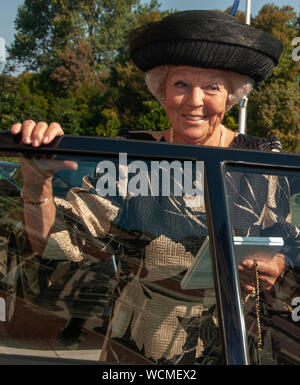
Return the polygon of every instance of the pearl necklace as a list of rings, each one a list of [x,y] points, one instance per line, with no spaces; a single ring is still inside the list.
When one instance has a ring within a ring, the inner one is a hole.
[[[221,135],[219,147],[223,147],[225,146],[226,132],[226,128],[222,125],[221,124],[222,133]],[[170,130],[170,135],[169,142],[172,143],[173,143],[173,126]]]

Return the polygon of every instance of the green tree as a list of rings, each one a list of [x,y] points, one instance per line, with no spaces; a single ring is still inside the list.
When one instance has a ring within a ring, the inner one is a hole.
[[[24,73],[17,78],[18,79],[5,75],[1,75],[0,112],[1,129],[8,129],[12,123],[28,119],[29,117],[36,120],[45,120],[47,117],[47,113],[49,104],[49,100],[46,93],[45,95],[39,88],[39,80],[36,75],[32,74]]]
[[[154,100],[148,101],[143,101],[143,110],[136,122],[136,129],[145,130],[150,130],[159,131],[170,128],[171,124],[162,106],[158,102]]]
[[[259,85],[249,96],[247,119],[248,134],[257,136],[266,137],[274,135],[278,137],[281,141],[285,151],[294,152],[299,152],[300,148],[300,102],[299,85],[297,76],[300,72],[300,62],[296,62],[292,60],[292,51],[294,48],[291,44],[293,38],[299,35],[299,18],[293,8],[289,6],[279,7],[272,3],[264,5],[256,17],[251,18],[251,24],[255,27],[271,34],[281,40],[284,46],[283,52],[278,65],[271,76]],[[237,129],[238,125],[238,115],[239,107],[236,105],[234,109],[225,115],[225,124],[230,128]],[[239,11],[236,16],[245,23],[245,14]],[[232,8],[228,8],[226,12],[230,12]]]
[[[25,80],[22,76],[15,80],[15,84],[9,91],[7,95],[12,103],[14,114],[8,115],[21,121],[25,114],[27,119],[34,110],[34,120],[58,121],[62,124],[66,133],[92,135],[114,136],[120,126],[131,121],[134,125],[143,111],[143,101],[151,99],[144,82],[142,73],[135,68],[130,61],[127,42],[129,30],[149,21],[160,19],[158,0],[152,0],[146,4],[140,4],[140,0],[37,0],[29,1],[25,0],[24,5],[19,8],[16,23],[17,34],[10,50],[10,60],[19,61],[29,70],[34,72]],[[43,96],[47,102],[44,106],[44,111],[40,111],[41,99],[35,100],[32,95]],[[7,114],[8,102],[3,116]],[[13,98],[13,88],[17,97]],[[37,103],[37,108],[29,102]],[[40,28],[40,20],[44,25]],[[25,112],[20,112],[23,106]]]
[[[299,19],[293,7],[287,6],[279,7],[272,3],[263,6],[256,18],[252,21],[254,26],[267,32],[281,40],[284,46],[284,49],[279,64],[275,70],[273,75],[270,79],[271,83],[274,78],[281,78],[286,80],[295,81],[295,75],[300,73],[300,62],[296,62],[292,60],[292,51],[294,48],[291,43],[294,37],[298,36],[299,31],[298,27]]]
[[[88,84],[94,87],[105,75],[105,73],[96,71],[94,64],[94,60],[91,47],[83,40],[79,40],[71,47],[66,47],[57,57],[54,63],[54,65],[42,71],[43,72],[48,75],[49,79],[52,81],[52,85],[58,95],[63,95],[73,89],[80,89]]]
[[[300,153],[300,109],[299,86],[296,82],[284,81],[281,79],[275,79],[274,81],[253,91],[249,105],[248,118],[249,129],[247,133],[262,137],[275,136],[281,141],[284,151]]]
[[[96,64],[106,68],[113,63],[119,49],[124,46],[129,31],[136,22],[137,13],[158,9],[159,5],[156,0],[152,0],[149,5],[142,6],[139,0],[25,0],[23,5],[19,7],[15,23],[16,33],[14,41],[9,50],[10,57],[25,66],[26,70],[39,71],[44,68],[48,68],[49,64],[64,52],[66,48],[71,49],[77,46],[79,41],[84,42],[90,47],[93,59]]]
[[[293,47],[291,43],[293,38],[298,35],[299,31],[298,27],[299,19],[296,13],[292,7],[288,6],[279,7],[273,4],[267,4],[261,10],[257,16],[253,21],[254,26],[267,32],[280,39],[283,43],[284,49],[278,65],[271,76],[259,85],[249,96],[248,113],[248,133],[253,135],[265,137],[275,135],[281,140],[285,151],[296,152],[300,151],[300,99],[299,86],[296,75],[300,73],[300,62],[296,62],[292,60],[292,53]]]
[[[154,0],[141,4],[140,0],[25,0],[24,5],[19,8],[15,23],[17,31],[14,42],[10,48],[10,59],[23,64],[28,72],[16,78],[10,76],[6,73],[0,76],[0,118],[2,129],[8,128],[13,121],[32,118],[36,120],[57,121],[61,123],[67,133],[81,135],[93,135],[114,136],[121,125],[126,125],[133,129],[161,129],[169,127],[170,123],[164,110],[148,91],[144,81],[144,75],[132,63],[129,56],[127,40],[129,31],[148,22],[159,20],[169,12],[160,12],[158,1]],[[292,39],[300,34],[300,24],[294,9],[288,6],[278,7],[273,4],[266,4],[257,16],[251,20],[251,24],[278,37],[284,44],[284,51],[279,64],[272,75],[250,94],[248,108],[248,134],[265,137],[272,135],[278,136],[282,142],[285,150],[297,152],[300,148],[299,105],[299,85],[297,81],[300,71],[300,63],[292,60],[291,53],[294,48],[291,44]],[[239,109],[238,105],[225,115],[224,124],[233,130],[237,130]],[[242,12],[238,12],[237,17],[244,21],[246,15]]]

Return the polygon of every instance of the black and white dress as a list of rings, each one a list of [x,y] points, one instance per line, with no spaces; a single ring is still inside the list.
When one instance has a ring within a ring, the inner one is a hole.
[[[82,188],[75,188],[70,191],[66,200],[56,199],[57,215],[55,226],[44,251],[43,258],[48,259],[79,261],[97,259],[101,254],[114,255],[117,265],[116,284],[113,296],[114,304],[107,332],[107,338],[101,357],[109,362],[140,364],[144,363],[171,364],[222,363],[222,351],[219,337],[215,293],[214,289],[196,290],[183,290],[179,284],[207,235],[206,215],[203,207],[187,207],[183,201],[183,197],[145,197],[105,198],[98,195],[96,191],[97,176],[94,178],[84,177]],[[289,187],[286,178],[259,175],[241,178],[234,177],[227,182],[231,190],[230,197],[233,210],[233,227],[236,235],[254,236],[261,235],[269,236],[278,231],[278,225],[285,229],[287,236],[294,241],[298,236],[298,230],[288,222],[290,212]],[[275,138],[264,139],[238,134],[230,147],[263,151],[281,151],[280,142]],[[159,133],[142,133],[132,134],[127,130],[120,135],[125,138],[163,141],[163,136]]]

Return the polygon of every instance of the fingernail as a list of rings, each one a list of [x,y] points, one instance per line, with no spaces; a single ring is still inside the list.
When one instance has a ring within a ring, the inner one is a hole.
[[[25,137],[24,140],[25,145],[26,144],[30,144],[31,142],[31,141],[30,137]]]
[[[33,142],[33,146],[39,146],[39,142],[36,138]]]
[[[46,136],[43,140],[43,143],[48,143],[49,139],[48,135],[47,138]]]

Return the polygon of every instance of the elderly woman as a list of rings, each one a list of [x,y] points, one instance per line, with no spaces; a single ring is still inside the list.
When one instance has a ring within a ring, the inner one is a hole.
[[[119,262],[117,275],[119,279],[118,293],[101,358],[122,363],[203,363],[208,359],[216,363],[220,362],[220,345],[215,308],[215,296],[213,288],[196,293],[180,288],[180,282],[207,234],[205,214],[202,207],[192,207],[187,214],[183,214],[183,202],[166,196],[158,200],[152,197],[145,202],[145,197],[125,198],[123,202],[117,202],[112,198],[103,198],[94,193],[96,180],[86,177],[83,188],[71,190],[66,201],[56,200],[56,206],[52,197],[51,176],[53,171],[45,170],[33,179],[30,164],[23,162],[25,222],[33,250],[46,259],[59,254],[61,258],[78,261],[88,255],[84,245],[92,242],[96,250],[102,248],[105,239],[114,239],[114,245],[123,245],[110,251],[115,254]],[[276,138],[263,139],[235,133],[222,125],[225,112],[251,91],[253,84],[267,78],[278,62],[282,49],[282,44],[272,36],[243,23],[229,15],[214,11],[187,11],[171,14],[161,21],[149,24],[133,32],[130,37],[130,50],[133,61],[144,72],[148,88],[164,107],[171,122],[172,129],[159,132],[146,132],[142,139],[202,146],[210,146],[268,151],[281,151],[281,145]],[[64,135],[59,123],[36,123],[31,120],[13,125],[11,131],[13,135],[22,132],[23,143],[35,146],[51,142],[55,136]],[[242,234],[255,235],[263,228],[263,218],[269,198],[267,193],[269,182],[262,178],[261,182],[267,187],[255,192],[260,212],[250,213],[241,209],[237,216],[246,218]],[[276,254],[271,261],[259,260],[258,269],[263,290],[271,289],[284,269],[285,260],[283,254]],[[253,291],[253,262],[250,258],[239,265],[241,285],[248,294]],[[283,179],[280,187],[286,194],[281,194],[280,217],[287,218],[289,214],[288,188]],[[138,134],[124,130],[120,135],[132,139],[138,139]],[[75,222],[80,217],[80,226],[71,226],[69,219],[66,224],[64,213]],[[252,192],[250,187],[243,197],[249,198]],[[175,202],[181,214],[175,216]],[[243,199],[238,195],[233,194],[234,199]],[[257,216],[262,219],[257,225]],[[134,217],[134,225],[129,224]]]

